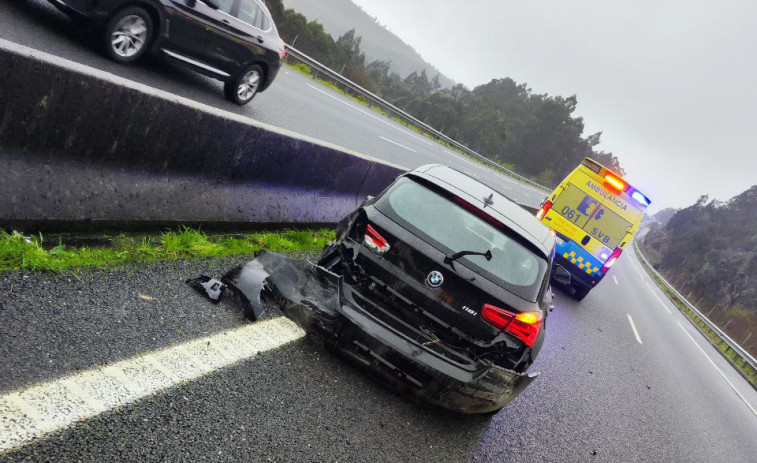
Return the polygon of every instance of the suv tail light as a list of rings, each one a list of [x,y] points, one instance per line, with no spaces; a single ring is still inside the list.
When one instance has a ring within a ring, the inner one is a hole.
[[[541,220],[551,208],[553,204],[551,201],[545,201],[539,210],[536,215],[536,218]]]
[[[543,314],[539,312],[530,312],[514,313],[489,304],[484,304],[482,308],[481,317],[488,323],[502,330],[514,335],[529,347],[533,346],[540,332],[543,322]]]
[[[287,53],[286,49],[284,48],[283,47],[280,53],[280,58],[283,59],[286,57]]]
[[[390,246],[386,240],[379,233],[372,225],[368,224],[365,231],[364,242],[365,245],[374,252],[379,254],[383,254],[390,250]]]
[[[622,249],[620,248],[616,248],[613,252],[609,258],[602,267],[601,270],[602,273],[606,273],[614,264],[622,253]]]

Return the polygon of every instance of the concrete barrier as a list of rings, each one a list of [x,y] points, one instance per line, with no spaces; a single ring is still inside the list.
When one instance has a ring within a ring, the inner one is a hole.
[[[174,223],[255,224],[333,223],[351,210],[367,195],[378,193],[405,169],[395,165],[199,103],[63,59],[0,39],[0,187],[0,225],[54,229],[57,224],[114,224],[118,227],[137,223],[162,226]]]

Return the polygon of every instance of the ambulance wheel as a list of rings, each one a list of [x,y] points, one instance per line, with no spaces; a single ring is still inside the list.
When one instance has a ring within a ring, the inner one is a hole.
[[[575,290],[573,296],[576,300],[580,301],[584,299],[591,289],[583,286],[575,286],[574,289]]]

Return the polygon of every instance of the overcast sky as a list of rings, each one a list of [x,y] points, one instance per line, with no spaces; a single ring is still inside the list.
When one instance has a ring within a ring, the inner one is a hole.
[[[577,113],[585,118],[586,133],[603,132],[601,148],[618,156],[630,182],[647,194],[653,201],[652,212],[668,206],[680,207],[690,205],[703,193],[724,201],[757,183],[757,154],[754,147],[757,123],[757,1],[753,0],[490,0],[353,0],[451,78],[471,88],[495,78],[508,77],[527,83],[535,92],[567,96],[577,94],[579,103]]]

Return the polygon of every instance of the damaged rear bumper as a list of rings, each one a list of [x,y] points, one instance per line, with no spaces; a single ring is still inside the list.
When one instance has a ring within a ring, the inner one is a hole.
[[[262,312],[261,301],[268,296],[277,302],[286,316],[300,325],[310,334],[321,338],[325,345],[337,351],[394,388],[433,405],[463,413],[484,413],[497,410],[512,400],[535,379],[536,375],[523,374],[500,367],[489,362],[473,359],[456,350],[446,346],[438,340],[389,314],[383,313],[354,287],[343,282],[341,277],[307,261],[295,260],[273,253],[260,253],[254,260],[229,272],[223,279],[241,299],[248,315],[255,320]]]

